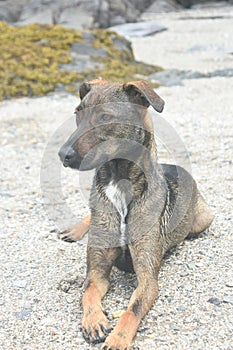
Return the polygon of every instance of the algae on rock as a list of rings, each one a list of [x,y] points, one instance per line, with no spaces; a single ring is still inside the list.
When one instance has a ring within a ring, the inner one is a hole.
[[[76,93],[78,89],[79,84],[85,80],[101,76],[113,81],[123,81],[144,78],[161,69],[158,67],[149,65],[134,61],[133,53],[129,42],[115,33],[107,30],[96,30],[82,33],[71,29],[56,25],[43,25],[35,24],[19,27],[10,26],[3,22],[0,22],[0,100],[14,97],[43,95],[54,91],[58,87],[70,92]],[[93,57],[85,55],[81,51],[72,55],[72,46],[78,43],[91,43],[93,48],[101,48],[106,51],[106,56],[101,55]],[[86,63],[88,60],[94,63],[92,69],[84,69],[80,72],[73,68],[75,62],[82,58]]]

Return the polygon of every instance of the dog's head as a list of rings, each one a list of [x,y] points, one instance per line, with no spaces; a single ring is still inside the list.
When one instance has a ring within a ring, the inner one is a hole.
[[[139,145],[150,148],[153,137],[153,129],[151,120],[147,113],[147,108],[151,105],[157,112],[162,112],[164,106],[164,102],[145,81],[139,81],[124,83],[111,83],[101,78],[82,84],[79,90],[81,101],[75,111],[76,117],[77,129],[60,149],[59,154],[61,160],[64,166],[82,170],[87,170],[95,168],[112,159],[119,158],[123,158],[127,159],[129,152],[137,153],[136,146]]]

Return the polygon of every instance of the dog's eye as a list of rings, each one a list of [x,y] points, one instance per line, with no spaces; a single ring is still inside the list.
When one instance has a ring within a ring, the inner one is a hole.
[[[113,117],[111,116],[113,115],[107,114],[102,114],[100,119],[102,120],[100,121],[107,122],[111,121]]]
[[[82,112],[82,108],[83,109],[81,105],[78,105],[80,106],[76,107],[74,114],[77,116],[78,115],[81,110]]]

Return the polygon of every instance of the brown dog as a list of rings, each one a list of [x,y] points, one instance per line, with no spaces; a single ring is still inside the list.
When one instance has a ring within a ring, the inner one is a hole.
[[[82,303],[84,312],[82,324],[83,334],[86,340],[91,343],[104,342],[102,350],[128,350],[141,320],[150,309],[158,295],[158,276],[162,258],[166,251],[186,238],[189,234],[196,235],[209,227],[213,219],[213,215],[198,190],[195,182],[189,173],[182,168],[174,165],[158,164],[156,157],[156,147],[152,127],[152,122],[147,112],[147,108],[150,104],[158,113],[163,110],[164,102],[149,86],[146,82],[140,81],[125,83],[110,83],[102,79],[98,79],[83,84],[80,88],[81,104],[76,108],[77,122],[77,129],[60,150],[59,155],[64,165],[75,169],[84,170],[96,168],[96,174],[94,179],[90,197],[91,219],[89,216],[83,226],[77,226],[63,236],[75,241],[82,237],[89,227],[89,237],[87,251],[87,275]],[[138,285],[131,298],[127,309],[122,315],[111,333],[108,321],[102,309],[101,302],[109,287],[109,276],[113,265],[127,271],[136,271]]]

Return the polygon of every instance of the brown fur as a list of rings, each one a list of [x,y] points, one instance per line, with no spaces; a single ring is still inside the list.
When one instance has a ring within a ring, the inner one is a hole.
[[[162,259],[166,251],[183,240],[190,234],[197,234],[208,228],[214,217],[198,190],[195,181],[187,171],[177,166],[157,163],[156,148],[153,132],[152,122],[145,109],[151,104],[159,113],[163,108],[164,102],[149,86],[146,82],[110,83],[101,78],[82,85],[80,89],[81,104],[76,108],[78,129],[62,147],[59,154],[64,165],[81,170],[97,169],[90,196],[91,219],[89,224],[89,218],[79,226],[68,232],[69,237],[75,240],[83,236],[85,230],[89,229],[89,236],[87,252],[87,275],[82,303],[84,312],[82,324],[84,338],[91,343],[104,342],[102,350],[122,350],[129,349],[141,320],[152,306],[158,295],[158,276]],[[113,331],[109,334],[110,330],[107,319],[102,310],[101,301],[108,289],[110,274],[113,264],[126,271],[132,270],[137,274],[138,285],[131,297],[127,310],[122,315]],[[114,202],[106,195],[111,183],[115,185],[122,196],[127,199],[127,212],[124,218],[126,227],[123,235],[122,228],[122,217]],[[131,141],[124,144],[124,139]]]

